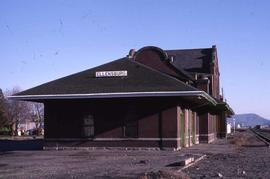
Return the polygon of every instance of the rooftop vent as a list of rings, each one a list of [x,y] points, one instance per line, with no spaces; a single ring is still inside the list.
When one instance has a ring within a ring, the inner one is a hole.
[[[174,62],[174,56],[169,56],[169,60],[171,64],[172,63]]]
[[[208,80],[208,76],[204,74],[197,75],[196,73],[197,77],[197,79],[204,80]],[[196,79],[196,76],[195,77]]]
[[[134,49],[130,49],[129,54],[126,56],[129,58],[133,58],[135,56],[136,50]]]

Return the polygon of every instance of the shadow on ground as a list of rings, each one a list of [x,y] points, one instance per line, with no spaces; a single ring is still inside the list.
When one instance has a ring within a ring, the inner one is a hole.
[[[35,139],[31,140],[0,140],[0,151],[8,151],[25,150],[42,150],[43,148],[43,139]]]

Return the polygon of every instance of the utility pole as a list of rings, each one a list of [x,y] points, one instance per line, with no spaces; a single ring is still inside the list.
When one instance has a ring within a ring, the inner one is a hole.
[[[235,127],[236,129],[235,124],[235,118],[233,118],[233,120],[234,132],[235,134]]]

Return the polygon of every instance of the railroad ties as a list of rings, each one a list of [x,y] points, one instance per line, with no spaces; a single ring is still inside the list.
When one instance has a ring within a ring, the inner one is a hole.
[[[267,132],[261,129],[251,128],[250,130],[255,134],[257,138],[264,142],[269,148],[270,146],[270,130]]]

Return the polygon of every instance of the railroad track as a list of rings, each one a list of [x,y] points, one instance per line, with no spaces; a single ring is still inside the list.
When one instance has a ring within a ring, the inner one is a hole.
[[[270,133],[268,132],[264,132],[259,129],[255,129],[254,128],[250,129],[257,137],[258,138],[262,141],[269,147],[270,147]]]

